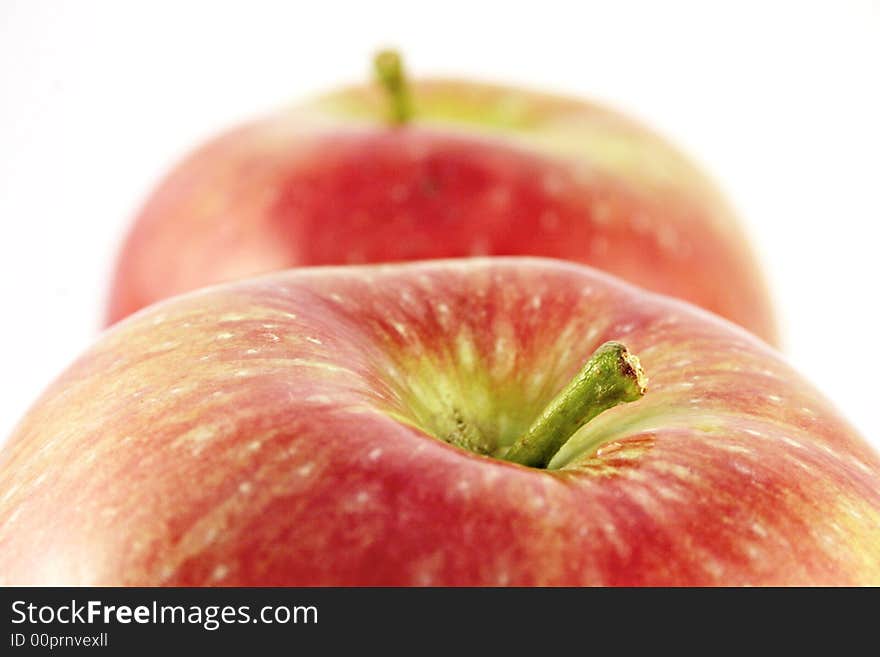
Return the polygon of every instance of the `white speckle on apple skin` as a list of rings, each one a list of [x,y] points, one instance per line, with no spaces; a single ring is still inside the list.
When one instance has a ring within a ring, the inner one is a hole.
[[[872,471],[869,466],[860,460],[855,457],[851,457],[850,459],[853,465],[861,470],[867,474],[872,474]]]
[[[377,447],[371,450],[368,454],[368,459],[372,461],[377,461],[381,457],[383,450]]]
[[[234,337],[234,334],[230,332],[226,331],[217,334],[216,337],[217,340],[228,340]]]
[[[516,364],[516,349],[513,345],[513,337],[510,333],[510,328],[508,324],[503,331],[500,326],[496,331],[497,335],[494,346],[493,363],[492,371],[495,376],[502,380],[511,374]]]
[[[456,341],[458,359],[462,370],[473,370],[476,362],[475,349],[472,339],[468,334],[460,332]]]
[[[14,524],[18,518],[20,514],[21,510],[21,506],[18,506],[9,516],[6,522],[6,526],[10,526]]]
[[[547,372],[542,370],[537,372],[530,376],[527,382],[528,388],[528,394],[530,398],[536,398],[542,391],[547,379]]]
[[[218,581],[223,579],[227,576],[228,572],[228,567],[224,564],[220,563],[213,570],[210,578],[214,581]]]
[[[493,484],[498,478],[500,474],[498,470],[494,468],[490,468],[485,470],[483,474],[483,482],[488,485]]]
[[[639,469],[631,469],[627,470],[623,473],[626,478],[632,481],[642,483],[647,481],[648,477],[645,472]]]
[[[669,475],[683,482],[696,483],[702,479],[688,467],[676,463],[658,459],[653,463],[653,468],[663,474]]]
[[[789,458],[793,465],[806,472],[808,476],[813,477],[820,476],[820,472],[815,468],[809,464],[801,460],[795,456],[789,455]]]
[[[836,457],[840,456],[833,448],[827,444],[823,443],[819,443],[818,446],[820,450],[831,456]]]
[[[628,557],[631,552],[631,548],[622,540],[618,533],[616,525],[610,520],[606,520],[601,525],[601,530],[604,536],[612,545],[619,556],[624,558]]]
[[[214,438],[217,432],[217,428],[212,425],[201,425],[193,428],[178,437],[174,444],[186,444],[190,445],[194,454],[199,454],[206,443]]]
[[[640,506],[648,514],[656,518],[662,514],[663,506],[659,504],[654,492],[647,490],[645,487],[640,486],[630,488],[628,492],[630,499]]]
[[[300,466],[297,470],[297,474],[302,477],[307,477],[313,472],[314,468],[314,463],[309,462]]]
[[[750,478],[754,476],[754,472],[750,466],[742,461],[733,458],[730,462],[731,467],[737,471],[745,476]]]
[[[306,336],[305,340],[313,344],[318,345],[323,345],[323,342],[319,339],[315,337],[310,336]]]
[[[742,454],[753,454],[753,450],[749,447],[741,445],[729,443],[719,443],[717,444],[717,448],[728,452]]]
[[[38,453],[42,455],[47,454],[55,449],[58,439],[56,437],[51,438],[44,444],[39,448]]]
[[[848,510],[848,515],[854,519],[859,521],[864,520],[865,516],[857,509],[851,506]]]
[[[286,361],[289,366],[296,366],[320,369],[330,372],[346,374],[353,374],[352,371],[347,368],[341,366],[326,362],[310,360],[299,358],[293,358]]]
[[[724,573],[724,566],[714,558],[704,559],[702,564],[705,571],[710,577],[716,580],[722,580]]]
[[[259,353],[259,349],[256,348],[246,349],[245,353],[251,355]]]
[[[803,450],[807,448],[803,444],[796,440],[786,436],[781,437],[781,439],[784,443],[794,448]]]
[[[20,483],[13,483],[7,490],[2,497],[0,501],[5,502],[17,492],[20,487]]]
[[[176,341],[165,341],[154,346],[148,350],[148,353],[159,353],[172,350],[180,345],[180,343]]]
[[[685,498],[678,492],[670,486],[662,485],[655,485],[653,489],[655,494],[668,501],[680,503],[684,502]]]
[[[240,483],[238,488],[240,493],[244,495],[248,495],[252,492],[253,488],[251,483],[247,481]]]
[[[760,562],[764,560],[764,556],[763,550],[761,550],[759,546],[753,543],[749,543],[745,545],[745,551],[748,558],[753,562]]]

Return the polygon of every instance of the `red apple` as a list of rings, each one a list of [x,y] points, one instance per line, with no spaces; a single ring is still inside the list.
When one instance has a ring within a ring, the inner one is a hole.
[[[880,459],[822,397],[758,337],[683,302],[647,293],[585,267],[556,260],[501,258],[298,270],[210,288],[158,304],[113,327],[42,395],[0,454],[0,582],[7,584],[254,585],[662,585],[880,584]],[[836,341],[825,357],[859,360],[856,347]],[[647,393],[636,360],[611,340],[620,340],[639,356],[650,381]]]
[[[163,181],[144,207],[120,253],[107,316],[111,323],[157,300],[206,285],[293,266],[382,262],[482,255],[537,255],[587,263],[654,291],[685,299],[729,318],[772,343],[777,339],[771,307],[756,261],[727,203],[702,172],[665,141],[621,114],[592,104],[510,88],[456,81],[429,80],[402,87],[398,61],[385,55],[385,84],[350,88],[248,124],[218,138],[192,154]]]

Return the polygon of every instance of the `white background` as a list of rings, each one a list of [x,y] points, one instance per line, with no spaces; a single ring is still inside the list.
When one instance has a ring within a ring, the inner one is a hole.
[[[404,50],[411,73],[455,75],[518,83],[605,101],[641,118],[679,144],[707,167],[738,207],[764,263],[783,321],[785,350],[794,364],[827,393],[873,444],[880,448],[878,307],[880,199],[880,9],[878,2],[542,2],[326,2],[63,2],[0,0],[0,427],[0,443],[48,381],[93,340],[99,328],[114,254],[136,207],[167,168],[195,144],[241,119],[369,75],[369,56],[378,46],[394,45]]]

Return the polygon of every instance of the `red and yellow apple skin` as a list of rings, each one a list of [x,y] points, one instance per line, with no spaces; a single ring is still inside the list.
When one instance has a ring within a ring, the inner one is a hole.
[[[827,402],[760,339],[701,309],[626,285],[585,266],[544,259],[503,258],[295,270],[202,290],[152,306],[111,329],[43,394],[0,453],[0,581],[5,584],[188,585],[747,585],[880,584],[880,459]],[[443,442],[468,429],[485,438],[491,454],[502,455],[599,344],[618,339],[639,355],[651,382],[643,399],[605,411],[573,436],[543,470],[473,453]],[[851,358],[859,368],[857,349],[835,342],[826,357]]]
[[[705,175],[666,142],[622,115],[591,104],[501,87],[462,82],[424,81],[411,85],[415,114],[408,124],[395,127],[385,121],[389,100],[379,86],[353,88],[248,124],[205,145],[180,164],[151,195],[122,248],[110,299],[108,319],[111,323],[156,300],[210,284],[289,267],[490,255],[535,255],[588,263],[648,289],[685,299],[732,320],[772,343],[777,339],[770,302],[755,259],[728,205]]]

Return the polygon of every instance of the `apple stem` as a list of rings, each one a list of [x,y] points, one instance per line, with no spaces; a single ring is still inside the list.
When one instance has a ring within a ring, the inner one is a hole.
[[[390,122],[395,125],[402,125],[408,122],[413,114],[409,91],[401,56],[394,50],[384,50],[377,53],[374,58],[374,67],[376,78],[386,92],[389,100],[389,112],[388,117]]]
[[[647,381],[637,357],[619,342],[609,341],[600,346],[568,385],[553,398],[525,433],[509,449],[503,458],[508,461],[528,466],[544,468],[558,451],[576,431],[602,412],[619,404],[637,400],[645,394]]]

